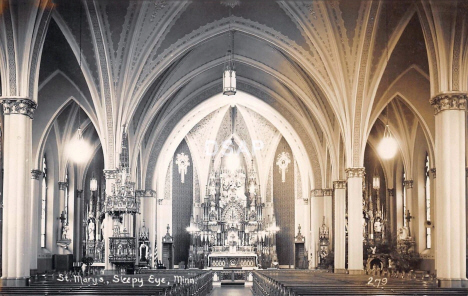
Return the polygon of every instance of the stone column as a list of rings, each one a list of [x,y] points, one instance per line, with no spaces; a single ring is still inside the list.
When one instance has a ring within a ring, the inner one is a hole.
[[[103,232],[103,239],[105,243],[105,253],[104,257],[105,266],[105,270],[108,271],[113,269],[113,265],[109,261],[109,237],[113,237],[113,228],[114,226],[113,217],[106,212],[103,222],[104,231]],[[115,183],[117,176],[117,170],[104,170],[105,177],[106,183],[106,196],[112,196],[112,189]]]
[[[334,228],[334,273],[345,273],[345,244],[346,240],[345,227],[346,221],[345,217],[346,211],[346,180],[339,180],[333,182],[335,193],[335,202],[334,209],[335,213],[334,220],[335,218]]]
[[[440,287],[461,287],[463,282],[466,278],[466,211],[465,156],[466,102],[468,95],[464,93],[444,93],[436,96],[429,101],[435,110],[435,166],[437,170],[435,202],[437,206],[435,210],[435,224],[438,230],[436,234],[437,247],[436,252],[437,263],[436,268]]]
[[[348,259],[348,270],[350,274],[364,274],[363,263],[363,208],[362,204],[363,196],[363,178],[365,174],[365,168],[361,167],[355,167],[353,168],[349,168],[345,170],[348,180]]]
[[[12,98],[10,99],[2,99],[4,114],[4,195],[2,257],[2,279],[22,279],[30,276],[30,263],[31,249],[30,245],[31,219],[31,182],[30,178],[31,164],[30,162],[32,153],[31,148],[32,124],[33,113],[37,106],[35,102],[26,98]]]
[[[31,275],[36,274],[37,270],[37,263],[39,248],[41,247],[40,243],[41,235],[41,210],[42,205],[41,188],[43,176],[43,172],[40,170],[31,170],[31,208],[30,206],[31,214],[30,248],[31,252],[30,257],[30,265]]]
[[[404,219],[406,219],[408,211],[409,211],[410,215],[414,215],[413,208],[414,208],[412,203],[413,201],[412,195],[413,191],[413,180],[405,180],[404,183],[404,189],[406,192],[406,212],[403,213],[404,217]],[[410,237],[416,237],[413,234],[415,230],[413,226],[414,223],[412,223],[413,219],[411,219],[408,224],[408,220],[405,221],[407,221],[407,225],[409,232]]]

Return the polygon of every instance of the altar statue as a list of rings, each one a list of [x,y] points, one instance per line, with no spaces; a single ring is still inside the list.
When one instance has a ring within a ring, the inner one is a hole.
[[[94,236],[95,224],[93,220],[91,220],[93,219],[89,220],[88,227],[88,240],[94,240]]]
[[[375,220],[374,226],[374,230],[375,232],[379,232],[379,234],[382,230],[381,223],[378,219],[376,222]]]

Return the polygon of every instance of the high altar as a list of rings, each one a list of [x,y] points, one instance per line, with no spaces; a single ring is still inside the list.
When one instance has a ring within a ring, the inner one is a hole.
[[[264,204],[262,202],[257,183],[257,176],[252,159],[250,170],[246,173],[244,165],[239,162],[239,155],[232,153],[222,158],[219,170],[212,168],[207,187],[207,193],[202,204],[203,210],[203,215],[201,219],[191,219],[190,225],[187,229],[191,234],[191,244],[189,252],[189,268],[255,268],[261,265],[269,265],[263,267],[270,267],[272,261],[277,261],[274,240],[277,229],[274,219],[264,218],[263,213]]]

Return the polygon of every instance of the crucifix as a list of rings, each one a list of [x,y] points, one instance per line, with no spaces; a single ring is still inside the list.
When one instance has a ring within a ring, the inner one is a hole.
[[[410,213],[408,209],[406,212],[405,220],[407,221],[408,231],[408,237],[411,237],[410,227],[410,223],[411,219],[415,218],[414,217],[410,215]]]

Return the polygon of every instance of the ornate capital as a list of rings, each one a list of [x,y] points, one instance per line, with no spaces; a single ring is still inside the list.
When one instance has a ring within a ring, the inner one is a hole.
[[[332,189],[326,188],[328,189],[323,189],[323,195],[326,196],[332,196],[333,192],[333,189]]]
[[[336,180],[338,181],[334,181],[333,184],[334,189],[346,189],[346,180]]]
[[[444,93],[436,96],[434,98],[430,99],[430,103],[434,108],[436,116],[440,112],[446,110],[466,110],[466,102],[468,98],[468,94],[462,93]]]
[[[322,189],[315,189],[311,191],[311,196],[314,197],[323,197],[324,195],[324,193]]]
[[[432,174],[433,178],[436,178],[436,168],[434,168],[430,169],[430,170]]]
[[[76,190],[76,194],[77,198],[82,198],[83,196],[83,190],[82,189],[80,190]]]
[[[31,170],[31,179],[38,180],[42,177],[43,177],[43,172],[41,170],[37,170],[33,169],[35,170]]]
[[[59,190],[65,190],[67,188],[68,184],[67,182],[58,182],[59,188]]]
[[[393,188],[388,188],[387,191],[388,189],[388,193],[389,197],[394,197],[395,195],[395,189]]]
[[[105,179],[107,180],[112,179],[117,179],[117,176],[118,170],[104,170]]]
[[[135,194],[137,197],[141,197],[146,198],[146,197],[151,198],[156,197],[156,191],[155,191],[151,189],[148,189],[144,190],[135,190]]]
[[[349,168],[345,169],[346,174],[348,179],[351,178],[363,178],[365,175],[365,168],[363,167],[352,167],[354,168]]]
[[[37,108],[37,104],[33,101],[29,99],[25,98],[9,98],[7,99],[2,99],[1,102],[3,106],[4,115],[16,114],[20,114],[25,115],[33,119],[34,110]]]
[[[404,182],[404,186],[409,189],[412,188],[413,188],[413,180],[405,180]]]
[[[309,199],[305,197],[303,198],[304,204],[304,205],[308,205]]]

